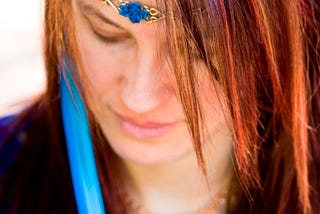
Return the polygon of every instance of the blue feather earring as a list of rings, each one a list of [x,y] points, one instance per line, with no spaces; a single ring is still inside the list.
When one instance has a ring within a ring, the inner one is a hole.
[[[85,106],[81,96],[74,83],[71,75],[68,69],[65,69],[65,76],[61,76],[60,81],[61,109],[68,155],[71,172],[72,180],[78,211],[81,214],[104,214],[105,211],[95,161],[93,148]]]

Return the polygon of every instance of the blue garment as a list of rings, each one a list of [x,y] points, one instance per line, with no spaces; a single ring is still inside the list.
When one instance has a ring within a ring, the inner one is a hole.
[[[70,176],[67,166],[68,160],[64,153],[64,143],[63,139],[57,141],[57,144],[50,144],[50,133],[48,127],[46,115],[43,109],[38,108],[34,111],[26,110],[20,114],[4,118],[0,118],[0,188],[2,188],[0,192],[0,214],[19,213],[39,213],[39,209],[44,213],[78,213],[76,207]],[[57,154],[57,158],[53,160],[51,154]]]
[[[16,157],[23,144],[23,140],[26,134],[24,130],[20,130],[16,131],[15,132],[11,137],[4,142],[5,138],[12,130],[12,124],[14,117],[15,116],[6,116],[8,117],[0,118],[0,175],[1,175],[9,168],[13,165]]]

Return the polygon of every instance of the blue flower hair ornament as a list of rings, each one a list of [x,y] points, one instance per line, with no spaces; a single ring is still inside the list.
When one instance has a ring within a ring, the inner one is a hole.
[[[144,21],[148,23],[151,23],[159,21],[166,17],[166,16],[157,9],[146,5],[141,5],[141,3],[136,1],[135,2],[131,2],[124,0],[100,0],[104,3],[110,6],[117,12],[122,16],[125,17],[129,18],[130,22],[134,24],[141,23],[139,22]]]
[[[129,3],[121,5],[120,6],[119,14],[130,19],[131,23],[140,23],[141,20],[146,20],[149,15],[149,12],[145,9],[141,8],[141,4],[138,2],[129,2]]]

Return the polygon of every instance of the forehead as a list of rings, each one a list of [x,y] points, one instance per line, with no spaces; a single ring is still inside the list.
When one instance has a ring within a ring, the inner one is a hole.
[[[81,13],[90,15],[94,14],[94,16],[98,17],[102,20],[108,20],[104,22],[111,23],[115,26],[121,29],[124,29],[128,31],[133,34],[137,33],[140,34],[144,34],[149,35],[150,33],[154,34],[154,31],[164,30],[165,29],[162,21],[151,23],[142,22],[138,24],[131,24],[127,17],[123,17],[116,11],[110,6],[101,0],[74,0],[77,6],[81,12]],[[145,4],[148,6],[152,7],[157,4],[155,0],[144,0],[140,2],[143,6]],[[129,1],[132,2],[134,1]]]
[[[157,47],[162,47],[167,39],[167,31],[166,22],[162,20],[153,23],[141,22],[138,24],[132,24],[127,17],[123,17],[118,13],[110,6],[104,3],[100,0],[72,0],[75,5],[76,18],[75,20],[78,24],[76,29],[84,29],[81,27],[87,25],[82,25],[83,21],[91,19],[94,26],[99,26],[99,29],[110,30],[113,32],[120,30],[123,33],[127,33],[139,43],[147,43],[158,44]],[[143,2],[156,2],[151,0]],[[117,28],[117,29],[110,27],[111,25]],[[145,45],[142,47],[146,47],[149,45]],[[103,24],[107,22],[107,25]]]

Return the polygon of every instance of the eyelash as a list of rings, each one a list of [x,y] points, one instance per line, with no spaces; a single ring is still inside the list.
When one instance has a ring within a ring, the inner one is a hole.
[[[100,40],[105,43],[109,43],[109,44],[111,43],[112,44],[120,42],[126,38],[113,37],[109,37],[102,35],[99,33],[95,31],[94,32],[95,36]]]

